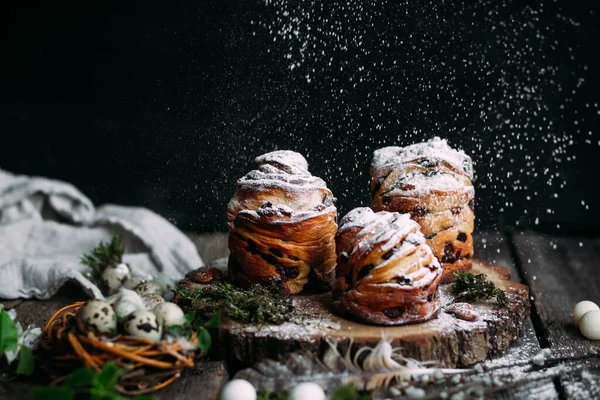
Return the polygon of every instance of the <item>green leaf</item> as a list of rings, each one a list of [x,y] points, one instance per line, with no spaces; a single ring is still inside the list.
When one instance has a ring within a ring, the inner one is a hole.
[[[211,345],[212,341],[210,333],[207,330],[203,329],[198,332],[198,346],[201,350],[203,353],[207,353]]]
[[[104,366],[96,378],[94,387],[99,386],[103,388],[108,391],[112,391],[117,383],[121,375],[125,372],[117,366],[114,362],[107,362]]]
[[[85,386],[91,386],[95,378],[95,374],[93,370],[89,368],[79,368],[72,373],[65,381],[65,385],[73,388]]]
[[[74,398],[74,394],[73,390],[67,387],[62,386],[52,387],[43,387],[37,386],[33,388],[31,393],[33,400],[71,400]]]
[[[27,346],[22,346],[19,352],[19,360],[16,372],[18,374],[29,376],[33,373],[34,367],[34,359],[31,351]]]
[[[185,317],[186,322],[187,322],[190,324],[192,324],[194,321],[196,317],[196,310],[192,310],[192,311],[186,314]]]
[[[204,327],[210,329],[218,328],[221,319],[219,315],[214,315],[214,316],[210,318],[207,322],[204,323]]]
[[[17,329],[15,324],[10,317],[6,311],[3,308],[0,312],[0,355],[7,351],[12,350],[16,348],[18,344]]]

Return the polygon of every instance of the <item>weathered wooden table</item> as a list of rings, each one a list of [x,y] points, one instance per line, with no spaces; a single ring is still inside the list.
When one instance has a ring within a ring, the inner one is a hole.
[[[477,256],[491,263],[507,267],[513,274],[513,279],[529,285],[531,298],[531,316],[524,336],[501,357],[491,360],[497,374],[510,373],[520,378],[504,384],[488,383],[485,393],[486,398],[517,399],[600,399],[600,357],[594,356],[593,352],[600,352],[600,342],[585,340],[571,321],[570,313],[572,308],[579,300],[590,300],[600,304],[600,238],[549,236],[532,233],[506,233],[502,234],[496,233],[480,233],[475,235]],[[171,386],[158,393],[160,399],[207,399],[216,398],[218,391],[233,371],[228,371],[224,361],[210,361],[199,363]],[[77,288],[66,286],[52,299],[45,301],[4,301],[5,306],[16,308],[21,323],[43,325],[55,310],[62,306],[85,297]],[[191,235],[205,261],[209,262],[227,255],[227,234]],[[0,384],[0,398],[26,399],[33,382],[27,380]],[[446,392],[451,394],[469,385],[464,380],[456,383],[457,388],[448,387]],[[543,348],[551,350],[544,363],[535,358]],[[428,398],[436,398],[440,392],[433,389],[425,392]],[[520,370],[527,371],[520,375],[513,372]]]

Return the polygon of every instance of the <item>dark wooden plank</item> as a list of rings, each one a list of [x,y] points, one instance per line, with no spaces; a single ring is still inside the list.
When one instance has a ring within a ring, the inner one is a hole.
[[[503,266],[511,271],[513,280],[521,282],[521,277],[511,253],[507,238],[501,233],[486,232],[474,234],[474,252],[475,256],[496,265]],[[505,365],[513,365],[518,362],[528,361],[542,350],[536,335],[532,321],[528,319],[523,336],[503,354],[493,358],[490,367]],[[552,379],[548,378],[540,381],[497,393],[495,397],[501,399],[524,399],[533,398],[554,399],[559,397]]]
[[[200,361],[191,369],[186,369],[181,378],[176,381],[171,385],[162,390],[157,393],[159,399],[196,400],[205,400],[216,399],[221,387],[227,382],[229,378],[224,361]]]
[[[599,343],[585,339],[571,320],[571,311],[575,304],[583,299],[600,303],[600,293],[598,289],[600,282],[600,238],[551,237],[530,233],[513,235],[517,254],[526,279],[530,285],[532,298],[539,316],[539,327],[536,327],[542,343],[547,342],[553,357],[576,357],[588,354],[593,346]],[[583,370],[575,374],[566,374],[560,378],[561,390],[567,398],[598,398],[600,394],[598,387],[600,380],[600,374],[597,368],[588,368],[583,364]]]

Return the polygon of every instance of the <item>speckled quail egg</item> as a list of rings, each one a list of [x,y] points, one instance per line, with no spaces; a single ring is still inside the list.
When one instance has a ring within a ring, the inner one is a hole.
[[[185,316],[183,312],[179,306],[171,302],[164,302],[154,307],[152,311],[157,317],[159,321],[162,325],[164,329],[166,329],[172,326],[181,325],[185,324]]]
[[[591,301],[584,300],[576,304],[572,312],[572,318],[575,325],[579,325],[580,321],[584,314],[589,311],[596,310],[600,309],[598,305]]]
[[[157,318],[152,312],[144,310],[137,310],[127,316],[124,321],[123,326],[127,334],[133,336],[150,340],[156,342],[160,340],[162,335],[162,327]]]
[[[158,305],[165,302],[164,298],[162,296],[155,294],[150,294],[146,295],[143,295],[142,298],[146,310],[152,310]]]
[[[102,273],[101,278],[102,282],[106,287],[109,294],[113,294],[117,292],[123,285],[126,280],[130,278],[130,272],[129,268],[126,264],[122,263],[114,267],[109,267],[105,269]]]
[[[90,300],[80,307],[76,314],[76,318],[79,328],[84,331],[91,331],[99,335],[114,336],[117,331],[117,318],[115,313],[108,302],[97,300]]]
[[[249,382],[245,380],[241,379],[233,379],[226,384],[221,391],[220,400],[256,400],[257,396],[256,390],[253,385]]]
[[[150,294],[155,294],[161,296],[162,296],[163,292],[163,288],[162,287],[158,282],[153,281],[150,281],[142,283],[135,287],[135,291],[141,295],[142,296],[144,296]]]
[[[322,388],[318,384],[311,382],[306,382],[300,384],[293,388],[289,395],[289,400],[325,400],[326,398],[325,394]]]
[[[132,275],[134,276],[131,276],[124,282],[123,287],[128,288],[126,289],[134,290],[137,286],[141,284],[152,280],[151,276]]]
[[[118,319],[121,320],[133,312],[137,310],[141,309],[139,305],[131,301],[127,300],[118,300],[113,307],[113,309]]]
[[[600,340],[600,310],[592,310],[585,313],[581,318],[579,324],[579,328],[584,337],[591,340]]]

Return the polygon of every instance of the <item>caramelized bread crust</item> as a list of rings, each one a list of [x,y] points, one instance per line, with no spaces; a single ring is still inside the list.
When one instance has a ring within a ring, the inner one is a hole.
[[[302,155],[291,151],[275,151],[255,158],[256,168],[237,182],[236,192],[227,207],[227,219],[229,231],[229,274],[234,283],[241,286],[264,283],[274,278],[282,280],[286,289],[291,293],[300,293],[309,282],[322,289],[331,287],[334,279],[335,265],[335,234],[337,229],[335,199],[323,180],[310,174],[306,161]]]
[[[336,240],[337,263],[335,284],[332,292],[334,309],[339,313],[351,315],[362,322],[384,325],[400,325],[425,321],[436,316],[440,306],[438,287],[441,279],[442,271],[439,263],[426,243],[417,223],[411,220],[409,215],[392,212],[382,212],[374,213],[370,208],[356,208],[349,213],[341,220]]]
[[[473,170],[471,158],[462,152],[453,149],[443,140],[436,138],[429,141],[405,147],[387,147],[375,151],[371,168],[371,207],[376,211],[395,211],[408,214],[419,224],[428,244],[440,262],[444,271],[442,282],[452,281],[454,272],[471,270],[473,251],[474,205]]]

